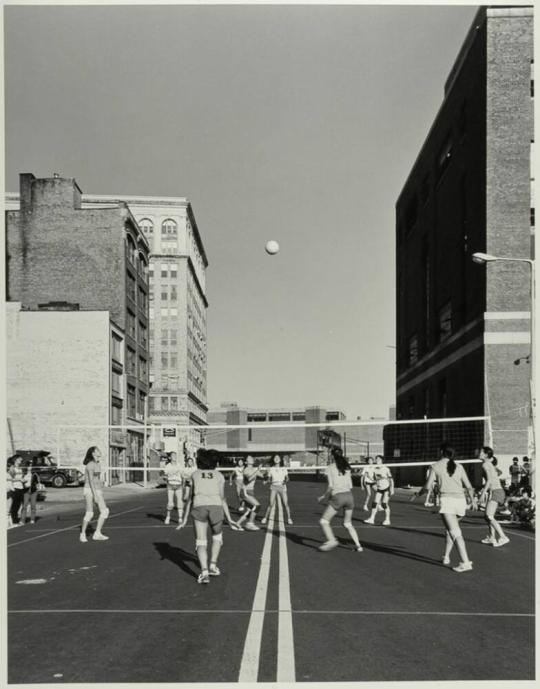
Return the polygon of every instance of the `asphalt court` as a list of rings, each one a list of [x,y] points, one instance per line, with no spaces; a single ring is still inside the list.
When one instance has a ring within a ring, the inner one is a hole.
[[[365,525],[362,492],[357,487],[354,523],[365,551],[355,552],[339,519],[334,520],[341,547],[325,554],[316,550],[323,540],[318,522],[322,509],[315,499],[325,490],[323,482],[291,481],[289,495],[294,525],[284,524],[282,510],[276,509],[268,530],[235,533],[226,527],[220,563],[222,574],[206,586],[196,585],[197,565],[192,528],[175,531],[175,524],[164,526],[165,491],[157,490],[111,503],[111,517],[104,530],[110,541],[79,543],[78,533],[83,507],[54,518],[8,532],[8,677],[9,683],[305,681],[534,680],[534,533],[508,528],[511,544],[497,549],[480,544],[486,530],[480,513],[472,513],[461,522],[474,570],[458,575],[440,563],[445,540],[439,516],[400,490],[393,500],[392,527]],[[35,654],[28,663],[28,648],[41,647],[44,639],[53,639],[54,652]],[[264,509],[269,489],[259,485],[256,490]],[[228,500],[234,515],[237,500],[227,485]]]

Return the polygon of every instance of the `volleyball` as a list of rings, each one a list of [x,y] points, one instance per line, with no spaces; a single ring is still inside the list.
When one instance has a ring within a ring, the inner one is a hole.
[[[271,240],[266,243],[265,249],[268,254],[273,255],[277,254],[279,251],[279,246],[278,242],[274,240]]]

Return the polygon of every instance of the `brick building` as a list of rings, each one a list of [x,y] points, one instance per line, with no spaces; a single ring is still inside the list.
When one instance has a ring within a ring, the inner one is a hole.
[[[205,446],[228,453],[234,457],[244,457],[249,454],[254,456],[265,457],[273,453],[287,453],[299,457],[302,463],[309,463],[311,454],[311,461],[315,463],[315,454],[322,449],[318,430],[332,426],[332,422],[345,420],[345,415],[342,411],[315,406],[299,409],[258,409],[239,407],[235,402],[222,403],[220,408],[209,410],[208,417],[209,427],[205,434]],[[212,426],[225,426],[244,426],[230,430],[213,429]],[[297,427],[285,428],[281,425],[297,423]],[[303,426],[299,424],[320,424],[320,426]]]
[[[485,440],[492,440],[498,457],[527,454],[530,449],[529,366],[524,359],[530,352],[530,277],[528,264],[500,262],[481,267],[471,260],[475,251],[515,258],[532,258],[534,234],[534,209],[531,164],[534,140],[533,119],[533,15],[531,7],[480,8],[445,84],[443,102],[396,204],[397,300],[397,419],[491,415],[492,429],[486,429]]]
[[[149,395],[148,421],[152,428],[151,444],[171,451],[177,448],[176,426],[206,425],[207,403],[207,320],[206,271],[208,261],[191,205],[186,198],[166,197],[110,196],[83,195],[83,207],[88,208],[126,203],[136,219],[150,246],[149,280],[150,352],[150,375],[151,389]],[[199,444],[199,434],[195,432],[188,437],[195,444]]]
[[[104,373],[111,382],[111,396],[104,409],[101,424],[123,426],[123,430],[111,432],[109,436],[109,460],[112,467],[142,461],[144,441],[143,425],[148,385],[148,277],[149,245],[126,204],[118,203],[105,208],[82,208],[82,192],[74,179],[56,177],[37,179],[31,174],[21,174],[20,191],[17,208],[8,198],[6,219],[7,300],[22,304],[22,311],[55,310],[69,308],[87,312],[106,311],[113,325],[110,346],[116,353]],[[72,410],[65,404],[65,424],[69,424]],[[85,380],[90,384],[89,364],[85,369]]]

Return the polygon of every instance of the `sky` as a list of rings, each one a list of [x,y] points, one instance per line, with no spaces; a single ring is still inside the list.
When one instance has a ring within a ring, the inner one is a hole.
[[[441,103],[445,80],[476,12],[476,6],[244,6],[5,6],[5,189],[17,192],[19,172],[75,177],[84,193],[188,197],[208,256],[208,398],[211,408],[229,400],[248,407],[301,407],[318,404],[343,409],[349,418],[387,417],[395,396],[395,203]],[[270,238],[280,242],[280,252],[271,258],[263,249]]]

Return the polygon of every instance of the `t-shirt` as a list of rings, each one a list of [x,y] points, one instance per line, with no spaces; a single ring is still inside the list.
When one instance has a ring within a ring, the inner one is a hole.
[[[338,470],[335,464],[331,464],[327,467],[326,472],[329,486],[331,489],[331,494],[334,495],[340,493],[352,491],[352,484],[351,471],[346,469],[345,474],[341,474]]]
[[[243,471],[244,471],[243,467],[235,467],[234,469],[234,473],[235,481],[238,482],[242,483],[243,481]]]
[[[440,487],[440,492],[442,496],[449,495],[449,496],[462,497],[464,494],[464,483],[467,479],[466,473],[462,465],[458,464],[452,476],[449,476],[447,470],[448,458],[442,458],[433,465],[433,473]]]
[[[173,486],[178,486],[182,484],[183,477],[183,473],[184,469],[180,464],[171,462],[163,467],[164,474],[168,485]]]
[[[198,469],[194,466],[190,467],[184,467],[182,470],[182,476],[186,481],[187,482],[191,482],[191,480],[193,473]]]
[[[101,490],[103,486],[101,474],[101,467],[99,462],[92,460],[86,465],[85,470],[85,487],[90,488],[89,477],[91,476],[93,485],[96,490]]]
[[[191,476],[193,487],[193,507],[206,506],[222,506],[222,501],[221,494],[224,483],[224,478],[221,472],[217,470],[202,470],[196,469]]]
[[[374,478],[374,472],[375,466],[373,465],[367,465],[367,466],[363,468],[362,477],[363,475],[364,481],[365,481],[369,483],[373,483],[375,479]]]
[[[376,486],[378,490],[386,490],[390,488],[392,475],[390,470],[387,466],[383,465],[374,465],[374,470],[373,474],[376,481]]]
[[[489,483],[490,490],[494,490],[502,488],[501,483],[496,467],[490,462],[488,461],[483,463],[483,469],[486,479]]]
[[[271,480],[272,485],[282,485],[285,481],[288,475],[288,471],[286,467],[274,466],[267,470]]]
[[[514,483],[519,483],[520,477],[523,472],[523,468],[518,464],[512,464],[509,469],[509,471],[511,478],[511,482]]]
[[[257,477],[259,472],[258,468],[254,467],[246,467],[243,471],[243,478],[246,488],[250,489],[254,488]]]

